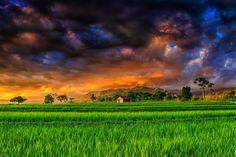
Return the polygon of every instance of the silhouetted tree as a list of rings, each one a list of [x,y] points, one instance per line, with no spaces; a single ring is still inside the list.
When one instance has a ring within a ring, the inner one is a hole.
[[[185,87],[183,87],[182,90],[181,96],[181,100],[186,101],[191,100],[192,97],[191,88],[187,86]]]
[[[49,94],[45,96],[44,103],[47,104],[52,104],[54,102],[54,98],[52,94]]]
[[[215,85],[214,84],[210,82],[210,81],[203,77],[198,77],[200,78],[196,78],[194,81],[195,84],[200,87],[200,89],[202,92],[203,99],[205,99],[205,90],[206,88],[210,88],[213,89],[211,88]]]
[[[10,98],[10,102],[17,103],[19,104],[24,102],[28,99],[26,99],[20,96],[16,96],[18,97],[15,97],[11,99]]]
[[[74,99],[76,98],[69,98],[69,102],[67,103],[74,103]]]
[[[93,100],[93,103],[96,99],[96,98],[95,94],[92,94],[90,98],[92,102]]]
[[[57,97],[57,101],[58,99],[62,104],[64,102],[65,104],[68,100],[68,99],[67,95],[58,95]]]

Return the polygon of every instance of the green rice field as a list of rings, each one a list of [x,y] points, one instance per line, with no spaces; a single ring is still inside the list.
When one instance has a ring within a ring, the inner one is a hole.
[[[35,104],[17,105],[0,105],[0,156],[7,157],[17,156],[32,157],[62,156],[101,157],[117,157],[121,156],[134,157],[195,157],[236,157],[236,104],[228,102],[139,102],[137,103],[126,103],[122,104],[110,103],[92,103],[70,104],[44,105]]]

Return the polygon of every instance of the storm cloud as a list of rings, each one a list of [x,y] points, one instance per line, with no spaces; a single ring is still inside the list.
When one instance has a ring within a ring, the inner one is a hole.
[[[137,86],[148,86],[176,88],[186,84],[191,84],[193,78],[199,76],[207,77],[216,83],[218,87],[235,86],[236,74],[236,2],[232,0],[158,0],[82,0],[75,1],[71,0],[2,0],[0,4],[0,73],[0,91],[6,93],[1,99],[6,99],[13,95],[24,94],[33,98],[51,92],[69,93],[74,95],[92,90]],[[30,90],[32,94],[27,95]]]

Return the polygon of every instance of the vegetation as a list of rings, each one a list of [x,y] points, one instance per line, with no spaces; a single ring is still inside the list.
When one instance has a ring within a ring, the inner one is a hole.
[[[194,81],[195,84],[199,86],[201,91],[202,91],[202,95],[203,99],[205,99],[206,91],[205,92],[206,88],[208,88],[213,89],[211,88],[215,85],[214,84],[210,82],[210,81],[203,77],[198,77],[200,78],[196,78]]]
[[[58,99],[61,103],[65,103],[69,100],[68,99],[67,95],[58,95],[57,97],[57,101]]]
[[[161,89],[156,89],[150,92],[148,89],[135,91],[129,90],[125,93],[114,93],[110,95],[105,94],[97,97],[94,93],[90,95],[91,103],[74,103],[75,98],[69,98],[65,95],[49,94],[45,96],[43,104],[11,105],[0,105],[0,148],[0,156],[88,156],[104,157],[105,156],[178,156],[185,157],[194,156],[198,157],[207,156],[217,156],[228,157],[236,155],[236,124],[235,120],[236,114],[235,91],[231,91],[223,96],[225,101],[206,101],[206,89],[211,88],[214,84],[210,82],[205,78],[196,78],[194,82],[199,86],[202,92],[204,101],[199,101],[199,97],[192,94],[190,86],[183,87],[180,96]],[[10,99],[10,102],[22,103],[27,100],[21,96]],[[127,103],[119,104],[113,102],[116,98],[122,96]],[[57,99],[60,104],[51,105]],[[98,102],[100,101],[111,101],[109,102]]]
[[[130,102],[122,104],[118,104],[114,102],[110,102],[78,103],[80,104],[75,103],[69,104],[70,103],[64,104],[58,104],[52,105],[44,104],[30,105],[32,104],[16,105],[0,105],[0,111],[23,112],[79,112],[138,112],[147,111],[151,112],[162,111],[196,111],[219,110],[236,110],[236,106],[234,102],[224,102],[190,101],[186,102],[178,101],[146,101],[144,102]]]
[[[144,92],[132,92],[132,91],[128,93],[127,97],[128,97],[130,101],[135,102],[147,100],[152,100],[152,94]]]
[[[52,94],[49,94],[45,96],[44,103],[47,104],[52,104],[54,102],[54,98]]]
[[[68,104],[69,103],[74,103],[75,98],[69,98]]]
[[[96,98],[95,94],[92,94],[90,98],[93,103],[96,99]]]
[[[165,100],[164,99],[166,96],[167,95],[165,91],[159,91],[153,94],[153,99],[159,101]]]
[[[177,100],[187,101],[191,100],[196,101],[200,100],[201,97],[197,95],[193,95],[191,91],[191,87],[186,86],[184,87],[183,87],[180,95],[174,94],[177,91],[172,92],[157,88],[144,87],[140,88],[137,87],[132,89],[128,88],[127,89],[111,90],[101,91],[101,94],[89,93],[88,94],[89,98],[83,102],[115,102],[118,97],[122,97],[123,98],[125,102],[131,102],[154,101],[164,101],[174,100],[179,101]],[[202,92],[202,99],[204,100],[215,100],[220,101],[218,100],[231,101],[235,101],[235,91],[232,91],[226,94],[220,94],[215,92],[212,88],[215,85],[209,81],[205,78],[203,77],[199,77],[194,80],[194,83],[197,84]],[[61,103],[73,103],[75,102],[75,98],[68,98],[67,95],[58,95],[55,93],[53,94],[47,94],[44,98],[44,104],[51,104],[55,103],[55,100],[57,100]],[[10,100],[10,102],[14,102],[23,103],[26,99],[23,98],[19,96],[14,98]],[[207,95],[206,95],[206,89],[210,89],[211,93]]]
[[[24,102],[28,99],[26,99],[21,96],[16,96],[18,97],[15,97],[11,99],[10,98],[10,102],[17,103],[19,104]]]
[[[236,92],[235,91],[231,91],[227,94],[226,99],[230,101],[235,101],[236,99]]]
[[[183,87],[182,90],[181,99],[184,101],[188,101],[192,99],[192,97],[191,88],[187,86],[185,87]]]
[[[236,115],[236,107],[235,103],[203,102],[185,102],[170,101],[166,102],[140,102],[120,104],[110,103],[95,103],[44,105],[0,105],[1,112],[0,117],[0,146],[2,149],[0,151],[1,156],[66,156],[135,156],[181,156],[186,157],[193,156],[198,157],[207,156],[211,157],[216,156],[228,157],[235,156],[236,148],[235,149],[236,139],[236,123],[234,119]],[[62,112],[64,108],[69,108],[73,111],[81,111],[79,112]],[[161,109],[166,106],[166,112],[159,112],[155,109]],[[39,112],[22,112],[21,107],[27,111],[31,108],[31,111],[41,111]],[[86,112],[80,112],[85,108],[91,110]],[[201,108],[201,111],[194,111],[197,107]],[[149,108],[148,112],[138,112]],[[3,112],[3,108],[8,108],[8,111]],[[53,108],[55,112],[47,112]],[[114,107],[117,112],[111,112]],[[225,107],[217,111],[218,107]]]

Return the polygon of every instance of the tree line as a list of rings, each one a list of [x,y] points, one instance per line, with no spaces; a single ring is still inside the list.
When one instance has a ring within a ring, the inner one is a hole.
[[[68,96],[66,95],[49,94],[48,94],[44,97],[44,102],[42,103],[47,104],[52,104],[57,100],[62,103],[74,103],[75,98],[68,98]],[[24,103],[27,99],[21,96],[16,96],[18,97],[15,97],[9,100],[10,102],[19,104]]]
[[[105,97],[96,97],[96,95],[95,94],[91,94],[90,99],[92,102],[97,101],[113,101],[117,98],[121,96],[128,101],[135,102],[149,100],[159,101],[168,100],[180,100],[185,101],[194,100],[198,100],[200,99],[205,100],[206,94],[206,90],[210,90],[211,94],[215,94],[215,92],[213,88],[214,84],[207,79],[203,77],[198,77],[200,78],[197,78],[193,81],[199,88],[202,93],[202,97],[201,98],[197,97],[193,98],[193,94],[191,90],[191,87],[188,86],[182,87],[181,93],[180,95],[176,95],[164,90],[159,90],[153,93],[143,92],[135,92],[131,91],[126,95],[117,95]],[[57,100],[62,103],[74,103],[75,98],[68,98],[68,96],[67,95],[47,94],[44,98],[44,103],[47,104],[52,104]],[[16,103],[19,104],[24,103],[27,99],[21,96],[18,96],[11,99],[10,98],[10,102]],[[236,99],[236,92],[234,91],[229,91],[225,97],[225,99],[231,101],[235,101]]]
[[[193,83],[197,85],[199,88],[202,94],[202,96],[200,97],[194,96],[191,90],[192,90],[191,87],[187,86],[182,87],[181,94],[179,95],[174,94],[169,92],[165,90],[159,90],[153,93],[145,92],[137,92],[131,91],[127,93],[129,94],[119,94],[111,96],[107,96],[97,97],[93,94],[91,96],[91,101],[113,101],[117,98],[119,97],[123,97],[125,101],[129,101],[134,102],[149,100],[159,101],[168,100],[179,100],[184,101],[197,100],[201,100],[199,99],[205,100],[206,96],[206,92],[208,89],[213,96],[215,93],[214,89],[213,88],[215,84],[211,82],[207,79],[203,77],[199,77],[195,79],[194,79]],[[234,101],[236,100],[236,95],[235,91],[231,91],[227,93],[225,97],[225,100]]]

